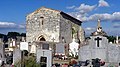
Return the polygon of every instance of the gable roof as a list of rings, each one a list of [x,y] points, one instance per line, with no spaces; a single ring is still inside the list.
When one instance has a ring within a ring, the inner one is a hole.
[[[29,14],[26,16],[30,16],[36,13],[37,13],[42,9],[52,10],[61,14],[64,18],[68,19],[76,24],[81,25],[82,21],[79,20],[69,15],[68,14],[61,11],[49,8],[43,7],[40,8]]]
[[[60,13],[64,18],[68,19],[78,25],[81,25],[82,21],[79,20],[65,13],[61,11]]]

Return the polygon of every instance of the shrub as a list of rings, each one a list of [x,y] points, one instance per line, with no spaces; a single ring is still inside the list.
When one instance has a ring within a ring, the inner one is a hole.
[[[15,62],[15,67],[21,67],[21,64],[23,66],[24,65],[26,67],[40,67],[40,64],[36,63],[36,61],[35,57],[30,57],[32,56],[25,58],[24,61],[20,62],[22,61],[20,61],[16,63]]]

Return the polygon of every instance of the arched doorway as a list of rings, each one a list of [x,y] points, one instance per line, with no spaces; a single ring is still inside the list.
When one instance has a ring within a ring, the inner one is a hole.
[[[39,41],[46,41],[44,37],[43,37],[39,39],[41,40]]]
[[[38,39],[38,41],[46,41],[43,35],[41,35]]]

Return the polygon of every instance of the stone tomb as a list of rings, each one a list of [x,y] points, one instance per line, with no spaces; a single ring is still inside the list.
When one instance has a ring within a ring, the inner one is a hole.
[[[3,46],[1,42],[0,44],[0,66],[2,64],[3,58]]]
[[[5,61],[5,55],[4,57],[5,53],[5,49],[3,43],[0,43],[0,59],[1,61]]]
[[[79,52],[79,61],[84,61],[98,58],[102,60],[100,61],[103,61],[109,63],[117,63],[117,65],[120,61],[120,46],[116,45],[117,44],[112,44],[108,43],[108,39],[106,37],[102,36],[91,36],[91,38],[88,43],[87,45],[80,47]]]
[[[43,65],[43,67],[51,67],[52,65],[52,51],[50,50],[37,49],[36,56],[37,54],[36,59],[37,63],[41,63],[39,64]],[[41,65],[41,67],[42,67],[42,66]]]

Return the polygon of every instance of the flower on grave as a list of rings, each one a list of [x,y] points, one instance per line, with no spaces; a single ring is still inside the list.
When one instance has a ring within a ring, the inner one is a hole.
[[[69,64],[72,65],[77,64],[77,61],[75,60],[71,60]]]

